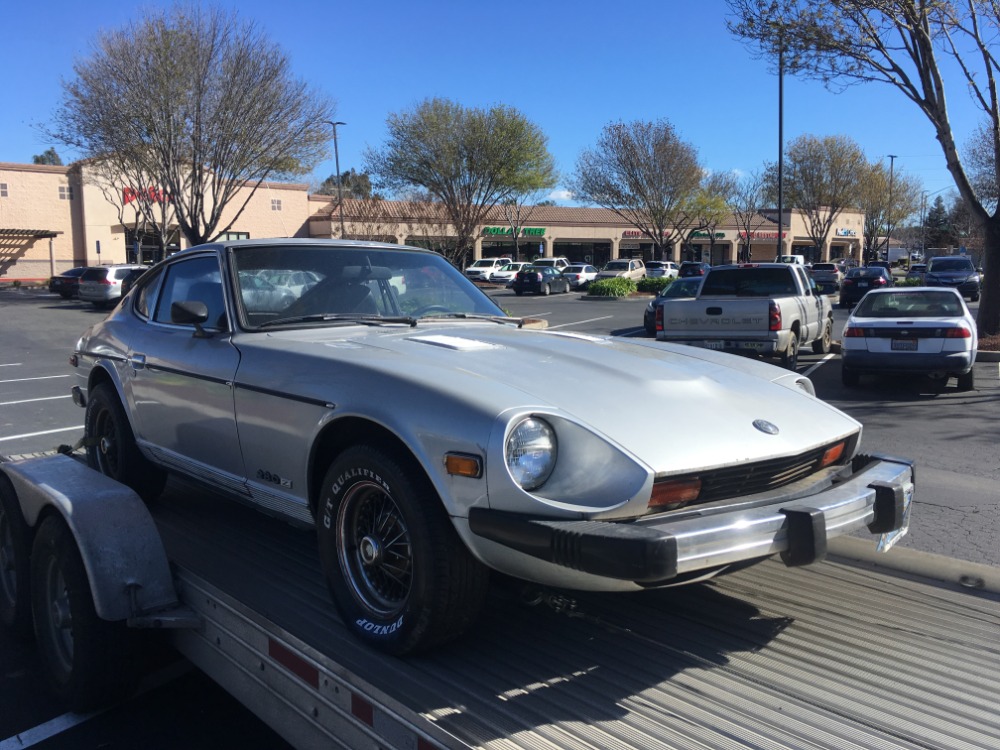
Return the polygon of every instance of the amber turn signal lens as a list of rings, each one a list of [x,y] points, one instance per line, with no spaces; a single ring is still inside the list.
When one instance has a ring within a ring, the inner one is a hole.
[[[820,468],[824,468],[833,464],[840,460],[843,455],[845,448],[845,443],[841,442],[827,449],[823,455],[820,462]]]
[[[482,476],[482,463],[479,457],[466,454],[446,454],[445,461],[446,468],[449,474],[474,478],[478,478]]]
[[[701,489],[701,479],[670,480],[654,483],[648,508],[659,508],[681,504],[693,501],[697,499]]]

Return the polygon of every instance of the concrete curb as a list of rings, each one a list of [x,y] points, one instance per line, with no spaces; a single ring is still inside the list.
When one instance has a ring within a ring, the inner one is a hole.
[[[884,553],[876,552],[874,540],[849,537],[838,537],[828,541],[829,555],[864,564],[867,567],[890,570],[922,577],[948,584],[961,590],[983,591],[1000,595],[1000,568],[946,557],[931,553],[896,546]]]

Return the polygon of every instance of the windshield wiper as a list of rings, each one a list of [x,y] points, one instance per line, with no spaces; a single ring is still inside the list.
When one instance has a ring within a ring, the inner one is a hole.
[[[406,324],[412,327],[417,325],[417,319],[410,316],[388,316],[351,314],[315,313],[311,314],[274,319],[263,322],[257,327],[261,329],[276,326],[301,323],[328,322],[376,326],[386,324]]]
[[[504,316],[481,313],[447,312],[449,313],[437,313],[429,315],[421,316],[421,319],[439,319],[443,318],[462,319],[482,320],[500,323],[517,323],[519,327],[523,325],[524,319]]]

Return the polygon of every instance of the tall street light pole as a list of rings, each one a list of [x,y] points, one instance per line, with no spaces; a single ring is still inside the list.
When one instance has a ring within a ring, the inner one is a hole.
[[[325,121],[332,126],[335,155],[335,162],[338,198],[338,208],[341,233],[341,239],[345,239],[346,235],[343,212],[343,200],[341,178],[339,164],[339,153],[337,131],[337,126],[347,124],[340,121],[335,122],[331,121]]]
[[[888,196],[888,205],[886,215],[887,232],[886,241],[886,260],[889,261],[889,249],[892,226],[893,198],[893,189],[894,161],[897,155],[891,154],[886,155],[890,160],[890,170]]]
[[[784,59],[784,48],[783,39],[779,42],[778,73],[779,82],[778,93],[778,140],[777,193],[777,209],[778,213],[777,244],[776,260],[780,260],[780,257],[783,253],[783,81]]]

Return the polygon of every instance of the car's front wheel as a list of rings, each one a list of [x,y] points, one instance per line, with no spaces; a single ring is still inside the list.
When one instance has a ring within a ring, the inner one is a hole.
[[[85,418],[85,432],[88,462],[91,467],[134,490],[143,500],[152,501],[161,494],[166,480],[166,473],[146,459],[140,452],[127,416],[115,390],[107,382],[95,386],[90,391]]]
[[[324,478],[317,517],[317,525],[321,560],[331,593],[347,627],[363,640],[384,651],[398,655],[427,649],[457,637],[476,620],[485,599],[489,571],[470,554],[454,529],[436,492],[418,467],[410,460],[371,446],[356,446],[345,451],[333,464]]]

